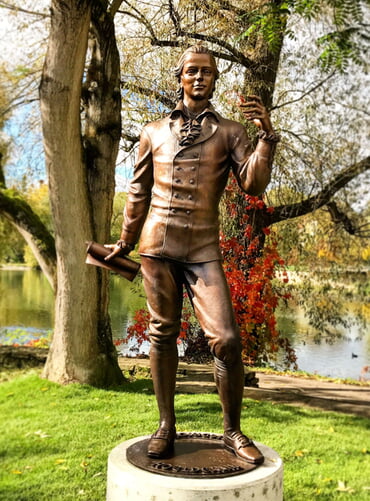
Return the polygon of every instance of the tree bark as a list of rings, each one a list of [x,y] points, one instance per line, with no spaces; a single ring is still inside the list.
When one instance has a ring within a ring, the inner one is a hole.
[[[109,218],[99,228],[94,225],[99,203],[113,186],[113,182],[97,197],[90,196],[85,155],[82,143],[80,114],[81,90],[93,1],[88,0],[74,1],[53,0],[51,6],[51,24],[49,41],[40,88],[41,111],[45,153],[49,179],[51,204],[55,230],[57,259],[57,285],[55,326],[53,339],[43,374],[46,378],[61,383],[79,382],[100,386],[119,383],[124,378],[118,365],[116,352],[110,337],[106,298],[102,301],[102,273],[94,267],[85,265],[85,241],[106,235]],[[106,217],[106,210],[102,217]]]

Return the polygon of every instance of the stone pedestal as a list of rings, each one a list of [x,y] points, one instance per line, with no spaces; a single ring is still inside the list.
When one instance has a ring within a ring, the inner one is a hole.
[[[127,458],[127,450],[131,447],[149,437],[137,437],[137,438],[121,443],[111,451],[108,460],[107,501],[236,501],[283,501],[283,464],[281,459],[275,451],[262,444],[255,443],[265,456],[264,464],[251,471],[222,478],[191,478],[184,476],[165,475],[151,472],[134,466]]]

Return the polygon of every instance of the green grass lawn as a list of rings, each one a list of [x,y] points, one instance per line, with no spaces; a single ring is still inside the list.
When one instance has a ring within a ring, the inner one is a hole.
[[[0,426],[0,501],[65,501],[74,500],[103,501],[105,497],[107,457],[112,448],[121,442],[134,437],[153,433],[157,424],[157,412],[151,381],[147,379],[140,379],[113,390],[104,390],[76,384],[63,387],[39,378],[38,372],[28,371],[0,384],[1,421]],[[370,444],[369,423],[367,419],[336,413],[321,412],[295,407],[245,399],[243,413],[243,430],[257,441],[264,443],[277,451],[284,461],[284,501],[334,500],[351,499],[358,501],[370,500]],[[217,395],[192,395],[178,394],[176,398],[178,431],[205,431],[221,433],[222,416]]]

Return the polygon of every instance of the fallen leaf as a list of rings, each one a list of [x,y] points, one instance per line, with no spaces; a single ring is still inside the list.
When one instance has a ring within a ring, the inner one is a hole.
[[[88,463],[86,461],[82,461],[80,464],[80,465],[82,468],[86,468],[88,465]]]
[[[338,482],[338,486],[336,490],[336,491],[340,492],[344,492],[353,493],[355,492],[354,489],[353,489],[348,486],[346,486],[345,482],[339,480]]]
[[[10,473],[18,475],[22,474],[22,471],[18,470],[12,470],[12,472]]]
[[[41,430],[36,430],[38,431],[34,432],[34,435],[38,436],[38,437],[43,439],[48,438],[51,436]]]
[[[55,464],[62,464],[67,461],[66,460],[66,459],[56,459],[55,462]]]

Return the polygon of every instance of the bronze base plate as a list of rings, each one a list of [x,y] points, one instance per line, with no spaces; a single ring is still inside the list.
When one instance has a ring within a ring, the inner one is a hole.
[[[170,457],[163,459],[154,459],[147,456],[147,447],[150,437],[131,445],[127,450],[127,460],[135,466],[141,469],[154,473],[170,476],[192,478],[222,478],[242,474],[254,470],[258,466],[249,463],[238,457],[224,447],[222,434],[200,433],[192,432],[194,433],[177,433],[174,447],[174,451]]]

